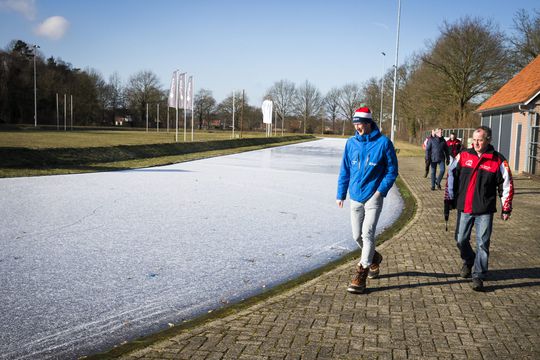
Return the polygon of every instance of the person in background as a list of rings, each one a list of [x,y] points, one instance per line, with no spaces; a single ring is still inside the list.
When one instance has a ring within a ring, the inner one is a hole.
[[[423,150],[425,151],[427,146],[427,144],[435,135],[435,129],[433,129],[432,128],[431,133],[424,141],[422,145]],[[429,172],[430,166],[430,162],[426,157],[425,164],[425,169],[424,178],[426,178]]]
[[[513,194],[514,190],[512,175],[507,162],[503,155],[494,150],[491,144],[491,129],[486,126],[480,126],[473,133],[473,147],[460,152],[449,167],[445,195],[445,201],[458,210],[456,233],[457,244],[463,263],[460,276],[464,278],[472,278],[472,289],[476,291],[482,291],[488,268],[489,251],[494,215],[497,211],[496,200],[500,196],[502,207],[501,217],[503,221],[509,220],[512,209]],[[473,224],[476,229],[476,255],[470,244],[470,240]]]
[[[450,132],[450,138],[446,141],[451,159],[451,161],[459,154],[462,148],[462,145],[461,140],[459,140],[454,132]]]
[[[356,110],[352,120],[357,133],[347,141],[343,155],[338,181],[337,196],[336,200],[338,207],[342,208],[348,191],[351,199],[351,221],[353,237],[361,249],[361,257],[356,267],[356,273],[347,289],[351,293],[364,293],[367,279],[379,276],[379,266],[383,258],[381,254],[375,250],[375,233],[377,224],[383,205],[383,200],[394,183],[398,175],[398,162],[393,144],[387,137],[381,134],[373,119],[369,107],[362,107]]]
[[[449,163],[449,154],[448,147],[444,138],[442,135],[442,128],[437,128],[434,137],[427,143],[426,150],[426,154],[425,159],[430,162],[431,170],[431,190],[435,190],[435,185],[441,190],[441,182],[445,172],[445,162],[447,166]],[[437,165],[439,168],[439,175],[436,177],[436,173]]]

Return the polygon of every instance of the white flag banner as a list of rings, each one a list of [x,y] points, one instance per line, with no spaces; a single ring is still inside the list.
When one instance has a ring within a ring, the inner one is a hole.
[[[266,100],[262,103],[263,123],[267,124],[271,124],[272,122],[272,118],[273,102],[270,100]]]
[[[178,78],[179,83],[178,90],[178,108],[180,109],[184,109],[185,103],[185,88],[186,90],[185,83],[185,77],[186,73],[183,73],[179,75],[179,80]]]
[[[190,75],[187,82],[186,97],[186,109],[191,109],[193,106],[193,77],[191,76]]]
[[[172,76],[171,83],[168,100],[168,105],[169,107],[176,108],[177,85],[177,81],[178,71],[174,71]]]

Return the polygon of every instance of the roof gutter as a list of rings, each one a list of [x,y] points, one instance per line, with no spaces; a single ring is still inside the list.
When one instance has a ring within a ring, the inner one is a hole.
[[[521,103],[513,103],[515,104],[510,104],[497,107],[479,110],[476,110],[473,112],[478,113],[483,113],[494,112],[504,110],[510,110],[516,107],[518,107],[523,104]]]

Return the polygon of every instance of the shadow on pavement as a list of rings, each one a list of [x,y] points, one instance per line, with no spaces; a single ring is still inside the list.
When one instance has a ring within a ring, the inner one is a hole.
[[[456,280],[440,281],[428,282],[414,283],[402,284],[387,286],[373,287],[369,287],[365,290],[367,294],[380,291],[385,291],[395,289],[403,289],[423,287],[428,286],[447,285],[463,283],[467,283],[470,282],[470,279],[460,279]],[[454,277],[458,275],[453,275]]]
[[[407,271],[405,272],[386,274],[381,275],[378,277],[382,279],[385,278],[390,278],[400,276],[413,276],[443,278],[451,278],[456,277],[458,276],[457,272],[456,274],[450,273],[437,273],[427,272],[411,271]]]
[[[490,281],[506,280],[517,279],[540,279],[540,268],[536,267],[532,268],[526,268],[508,269],[504,269],[488,270],[488,276],[487,280]]]
[[[533,268],[502,269],[490,270],[488,276],[483,292],[491,292],[500,289],[540,286],[540,281],[532,281],[517,283],[489,285],[491,281],[497,281],[523,279],[540,279],[540,268],[537,267]],[[384,274],[379,277],[380,279],[396,277],[425,277],[444,278],[458,278],[455,280],[439,281],[415,283],[401,284],[388,286],[372,287],[367,287],[367,293],[396,289],[401,289],[423,287],[427,286],[448,285],[462,283],[467,283],[472,280],[460,278],[458,274],[453,274],[412,271],[396,273],[388,274]]]

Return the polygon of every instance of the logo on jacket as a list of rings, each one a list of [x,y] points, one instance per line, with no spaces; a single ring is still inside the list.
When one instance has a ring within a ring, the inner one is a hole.
[[[358,161],[356,160],[352,160],[352,165],[356,165]]]
[[[473,163],[473,162],[472,160],[468,160],[465,162],[465,166],[472,167]]]
[[[484,170],[489,171],[491,170],[491,167],[487,165],[481,165],[480,168]]]
[[[370,162],[369,161],[369,166],[376,166],[377,164],[378,163]]]

